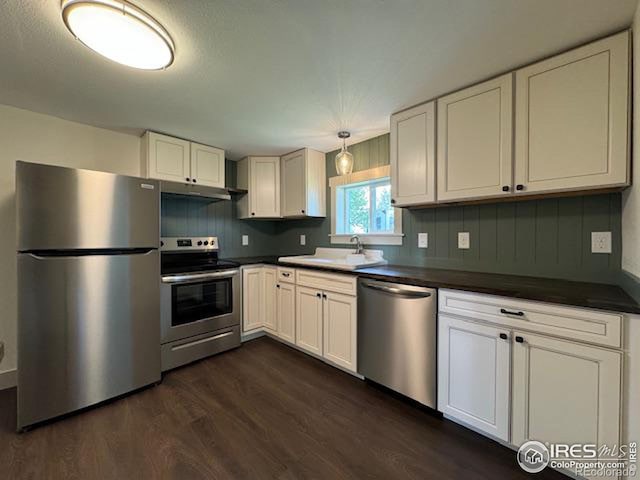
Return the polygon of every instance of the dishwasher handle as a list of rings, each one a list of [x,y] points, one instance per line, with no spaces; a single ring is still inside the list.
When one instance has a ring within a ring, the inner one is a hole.
[[[384,292],[389,294],[402,296],[412,298],[426,298],[431,296],[430,292],[423,291],[419,291],[403,289],[396,287],[382,285],[363,282],[362,284],[364,287]]]

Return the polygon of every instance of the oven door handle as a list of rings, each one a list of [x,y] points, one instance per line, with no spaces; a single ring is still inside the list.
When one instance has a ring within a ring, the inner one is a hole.
[[[179,283],[185,283],[202,280],[213,279],[219,279],[230,278],[238,274],[239,270],[236,269],[232,270],[226,270],[196,274],[189,274],[167,275],[161,277],[162,283],[172,284]]]

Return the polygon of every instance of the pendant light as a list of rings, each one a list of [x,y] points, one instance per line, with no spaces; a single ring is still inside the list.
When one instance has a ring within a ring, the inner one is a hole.
[[[174,44],[166,30],[154,19],[145,12],[123,0],[62,0],[62,18],[69,31],[83,44],[97,53],[113,61],[130,67],[147,70],[155,70],[167,68],[174,61]]]
[[[350,133],[346,131],[342,131],[338,133],[338,137],[343,140],[343,145],[341,151],[337,154],[335,158],[336,170],[339,175],[347,175],[352,173],[354,160],[352,154],[348,152],[346,145],[346,139],[350,137]]]

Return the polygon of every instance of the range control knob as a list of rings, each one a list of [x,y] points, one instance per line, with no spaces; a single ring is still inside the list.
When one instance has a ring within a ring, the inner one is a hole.
[[[199,246],[201,246],[203,242],[202,241],[198,241],[197,244]]]
[[[204,241],[204,245],[206,246],[210,243],[208,241]]]

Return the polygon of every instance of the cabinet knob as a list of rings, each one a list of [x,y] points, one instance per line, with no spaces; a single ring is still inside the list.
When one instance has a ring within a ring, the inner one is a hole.
[[[323,293],[322,296],[324,299],[327,299],[327,295]]]
[[[278,288],[280,288],[280,285],[278,284],[275,286]]]
[[[190,180],[190,178],[188,177],[186,177],[186,181],[189,182]]]
[[[254,216],[255,216],[255,212],[252,212],[251,215]]]
[[[395,204],[396,202],[396,200],[395,199],[391,199],[390,202],[391,204]]]
[[[502,191],[504,192],[508,192],[510,189],[510,187],[506,185],[502,187]]]
[[[524,317],[524,312],[520,311],[512,311],[501,308],[500,311],[500,313],[508,315],[513,315],[522,317],[523,315]]]
[[[515,339],[516,342],[519,343],[524,343],[524,338],[520,336],[516,336]]]
[[[305,212],[304,208],[302,211],[301,209],[301,213],[304,214]]]
[[[500,333],[499,336],[501,339],[506,340],[508,337],[509,336],[505,333]]]
[[[519,184],[517,185],[516,186],[516,190],[520,191],[524,190],[524,185],[520,184]]]
[[[191,180],[193,181],[191,182],[196,183],[196,179],[195,178]]]
[[[321,298],[321,293],[316,293],[316,296],[319,298]]]

